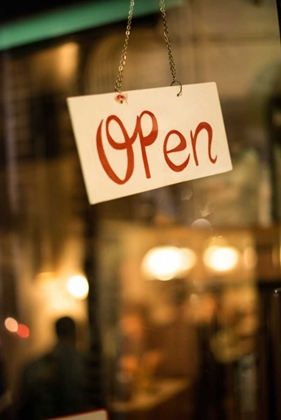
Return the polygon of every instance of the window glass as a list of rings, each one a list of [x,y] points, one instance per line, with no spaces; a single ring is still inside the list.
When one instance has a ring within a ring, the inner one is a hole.
[[[162,188],[93,206],[89,206],[66,102],[68,96],[113,92],[123,45],[126,22],[116,23],[66,37],[1,53],[0,174],[1,217],[0,222],[0,346],[0,413],[11,419],[49,419],[106,408],[110,419],[235,419],[280,418],[279,384],[272,372],[281,373],[278,351],[281,336],[279,305],[280,257],[280,108],[280,48],[277,9],[274,0],[255,1],[245,0],[184,0],[182,4],[166,11],[178,79],[184,84],[215,81],[218,87],[233,165],[232,172]],[[123,84],[123,91],[167,86],[172,82],[160,13],[133,20]]]

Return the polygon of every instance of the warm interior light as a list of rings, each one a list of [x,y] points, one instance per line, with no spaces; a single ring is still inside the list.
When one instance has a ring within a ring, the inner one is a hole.
[[[211,246],[205,251],[204,256],[204,262],[206,266],[216,271],[220,272],[224,272],[232,270],[237,264],[239,259],[239,253],[237,249],[233,247],[227,247]]]
[[[18,331],[18,322],[13,318],[9,317],[5,319],[4,324],[7,330],[10,332],[14,333]]]
[[[89,286],[87,279],[84,276],[80,275],[74,275],[68,280],[67,285],[67,289],[70,294],[77,299],[84,299],[88,296]]]
[[[43,283],[51,281],[51,280],[55,279],[56,276],[54,272],[50,271],[43,271],[38,273],[35,279],[37,283]]]
[[[181,248],[180,251],[181,253],[182,263],[181,265],[182,271],[187,271],[191,269],[195,265],[196,261],[196,256],[195,252],[188,248]]]
[[[29,329],[26,325],[22,324],[19,324],[18,327],[17,331],[17,335],[22,338],[28,338],[30,334]]]
[[[193,267],[196,261],[196,257],[195,253],[191,250],[187,248],[182,249],[175,247],[157,247],[159,248],[154,248],[147,252],[142,262],[142,271],[146,278],[151,279],[158,279],[164,281],[171,280],[171,279],[182,275],[186,272]]]
[[[252,269],[256,266],[257,262],[257,256],[256,252],[254,248],[249,246],[244,250],[243,257],[244,263],[246,268],[248,269]]]
[[[76,43],[70,42],[63,45],[59,48],[59,52],[58,59],[59,59],[58,66],[58,70],[59,74],[65,78],[69,78],[73,73],[77,64],[78,51],[78,46]]]

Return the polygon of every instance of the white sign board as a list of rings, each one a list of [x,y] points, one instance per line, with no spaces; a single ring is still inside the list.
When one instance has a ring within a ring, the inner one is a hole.
[[[128,92],[124,101],[120,104],[116,93],[69,98],[68,103],[89,200],[93,204],[130,195],[181,182],[229,171],[232,167],[217,89],[215,82],[183,86],[182,95],[177,97],[179,86],[133,91]]]
[[[63,420],[107,420],[107,418],[108,418],[105,410],[98,410],[100,411],[96,411],[82,414],[71,416],[65,417],[61,417],[58,419]]]

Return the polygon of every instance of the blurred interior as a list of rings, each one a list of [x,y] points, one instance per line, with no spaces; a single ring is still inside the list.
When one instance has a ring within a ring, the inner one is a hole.
[[[281,333],[279,291],[281,284],[280,266],[281,176],[281,63],[277,7],[274,0],[183,0],[166,11],[179,80],[184,84],[215,81],[218,86],[233,165],[231,172],[159,189],[93,206],[89,206],[65,98],[70,96],[105,93],[113,91],[123,44],[126,19],[83,31],[1,52],[0,175],[0,313],[1,355],[5,369],[6,397],[9,414],[14,419],[13,405],[20,373],[26,362],[52,347],[55,341],[52,324],[58,317],[69,315],[78,323],[78,349],[89,354],[91,379],[87,391],[95,408],[107,408],[110,419],[215,419],[232,420],[281,419],[280,386],[277,379],[281,375],[280,354]],[[168,86],[171,81],[160,13],[150,13],[133,21],[123,85],[123,91]]]

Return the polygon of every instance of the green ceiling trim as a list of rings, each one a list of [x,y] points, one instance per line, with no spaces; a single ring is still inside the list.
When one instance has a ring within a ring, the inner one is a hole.
[[[94,1],[52,11],[38,15],[33,15],[29,18],[23,19],[0,25],[0,51],[20,46],[61,36],[88,29],[119,21],[127,19],[129,0],[120,0]],[[134,16],[142,16],[158,11],[158,0],[140,0],[136,2]],[[185,0],[166,0],[167,8],[182,4]]]

